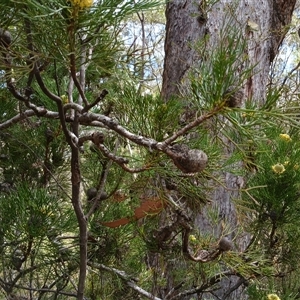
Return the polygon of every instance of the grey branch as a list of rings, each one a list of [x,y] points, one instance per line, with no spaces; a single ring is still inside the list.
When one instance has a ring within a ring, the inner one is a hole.
[[[89,125],[93,122],[97,121],[101,123],[106,127],[114,131],[124,137],[139,145],[150,148],[151,149],[156,149],[157,141],[153,139],[144,137],[144,136],[137,135],[129,131],[125,128],[123,126],[119,125],[117,121],[112,118],[105,116],[106,115],[97,114],[89,112],[90,113],[85,113],[81,116],[79,117],[79,121],[81,125]]]
[[[192,129],[203,123],[205,121],[209,119],[213,116],[220,112],[223,108],[222,104],[221,106],[217,106],[214,108],[209,112],[200,116],[193,121],[189,123],[185,126],[166,139],[165,141],[156,144],[157,149],[162,150],[163,150],[167,147],[179,137],[190,131]]]
[[[132,169],[125,165],[129,163],[129,160],[125,158],[118,156],[117,156],[111,152],[102,144],[98,144],[97,147],[103,154],[105,156],[118,164],[121,168],[130,173],[140,173],[150,168],[147,166],[139,168],[136,168]]]
[[[129,275],[124,272],[124,271],[116,269],[116,268],[109,267],[102,264],[100,264],[88,262],[88,265],[94,268],[96,268],[100,270],[104,270],[117,275],[119,277],[124,280],[125,283],[134,290],[138,292],[140,294],[144,296],[149,299],[154,300],[163,300],[160,298],[156,297],[152,294],[143,289],[136,284],[136,282],[137,280],[133,278]]]
[[[34,116],[36,116],[36,112],[33,110],[27,110],[11,118],[0,124],[0,130],[2,130],[8,128],[13,125],[27,118]],[[37,107],[36,109],[42,117],[53,119],[58,119],[59,115],[57,112],[49,111],[42,107]]]
[[[80,105],[76,103],[72,102],[68,103],[64,105],[64,110],[65,112],[70,109],[73,109],[80,113],[83,111],[83,107]]]
[[[192,122],[176,133],[171,137],[162,142],[158,142],[154,139],[132,133],[124,127],[119,124],[115,119],[104,115],[88,112],[85,113],[82,106],[74,103],[68,103],[63,106],[60,97],[57,101],[59,112],[50,111],[43,107],[39,107],[35,106],[33,110],[28,110],[0,124],[0,131],[28,117],[31,117],[35,115],[42,116],[46,118],[57,119],[59,118],[63,126],[65,135],[70,145],[77,147],[85,141],[81,139],[79,142],[76,137],[72,136],[66,126],[66,123],[74,120],[64,113],[71,108],[78,112],[78,120],[80,125],[93,126],[97,126],[111,130],[126,138],[134,143],[147,148],[151,151],[156,150],[161,151],[168,155],[173,161],[176,166],[184,173],[194,173],[202,171],[206,167],[207,161],[207,156],[202,150],[196,149],[186,149],[183,147],[181,152],[175,147],[170,147],[169,144],[175,139],[187,131],[215,114],[219,109],[215,109],[210,113],[206,114]],[[141,172],[150,168],[148,166],[137,169],[131,169],[125,165],[130,161],[124,158],[115,156],[106,149],[103,144],[97,143],[99,148],[105,156],[113,160],[121,166],[125,170],[132,173]]]

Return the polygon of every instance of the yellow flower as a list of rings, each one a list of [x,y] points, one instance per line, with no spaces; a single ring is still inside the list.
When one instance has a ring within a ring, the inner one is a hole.
[[[247,113],[243,113],[242,116],[244,118],[249,117],[253,117],[254,116],[254,112],[251,112]]]
[[[48,207],[45,205],[44,205],[39,208],[39,212],[42,216],[43,214],[43,217],[53,217],[54,215],[55,214],[51,211],[50,211],[49,207]]]
[[[280,300],[280,298],[275,294],[268,294],[267,297],[268,300]]]
[[[288,142],[292,141],[291,137],[287,134],[279,134],[280,139],[284,140],[284,141]]]
[[[93,0],[70,0],[72,4],[72,5],[77,6],[81,9],[87,8],[91,6],[92,6],[93,2]]]
[[[274,173],[279,174],[283,174],[281,173],[285,172],[284,164],[283,166],[281,163],[277,163],[277,164],[272,166],[272,169]]]
[[[195,242],[197,240],[195,236],[196,235],[190,235],[189,238],[190,241]]]
[[[64,104],[69,103],[69,100],[67,95],[63,95],[62,94],[61,99],[63,103]]]

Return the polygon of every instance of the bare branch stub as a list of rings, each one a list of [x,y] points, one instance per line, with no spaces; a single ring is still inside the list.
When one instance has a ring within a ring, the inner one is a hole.
[[[100,132],[94,132],[92,135],[92,139],[93,143],[97,146],[100,144],[103,144],[104,140],[104,134]]]

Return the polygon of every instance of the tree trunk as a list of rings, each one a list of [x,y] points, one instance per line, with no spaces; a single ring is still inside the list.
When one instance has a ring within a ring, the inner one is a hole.
[[[196,2],[192,0],[175,0],[168,2],[166,10],[167,21],[165,47],[165,57],[163,77],[162,96],[166,101],[173,96],[179,96],[182,83],[188,81],[187,74],[191,67],[196,66],[198,61],[202,59],[193,46],[200,40],[206,38],[206,47],[211,50],[218,45],[222,27],[230,18],[233,25],[241,31],[247,42],[245,53],[248,59],[247,66],[253,66],[252,72],[244,84],[244,99],[248,99],[260,105],[265,103],[267,91],[267,85],[269,78],[270,67],[277,53],[280,45],[286,33],[287,27],[290,23],[296,0],[266,0],[256,1],[242,0],[238,1],[222,0],[210,7],[206,4],[210,1]],[[220,221],[224,221],[231,225],[232,235],[236,236],[236,230],[239,225],[235,208],[232,199],[238,197],[238,192],[229,191],[242,187],[243,179],[232,174],[223,172],[223,176],[226,189],[222,187],[216,188],[213,193],[213,207],[218,210]],[[211,231],[211,225],[207,216],[207,210],[204,209],[195,220],[195,224],[202,232]],[[232,280],[222,280],[220,289],[214,294],[219,299],[225,299],[229,290],[239,282]],[[243,251],[247,245],[248,238],[246,234],[239,238],[236,246],[238,251]],[[230,299],[243,299],[242,289],[237,289],[230,295]],[[215,234],[220,234],[220,228],[215,230]],[[223,149],[227,153],[231,150]]]
[[[296,0],[280,0],[272,1],[262,0],[258,2],[243,0],[236,6],[234,1],[219,1],[206,12],[204,3],[209,1],[200,1],[199,6],[195,1],[187,0],[174,0],[168,2],[166,10],[167,26],[166,24],[165,58],[164,66],[162,94],[165,99],[169,99],[171,95],[178,95],[178,87],[187,71],[197,62],[197,53],[193,47],[205,34],[209,34],[210,46],[215,45],[225,19],[231,14],[236,20],[237,26],[243,31],[244,35],[248,42],[248,49],[247,53],[250,65],[255,66],[253,70],[253,75],[246,84],[246,97],[262,103],[264,102],[270,66],[276,55],[279,47],[286,33],[287,27],[290,23]]]

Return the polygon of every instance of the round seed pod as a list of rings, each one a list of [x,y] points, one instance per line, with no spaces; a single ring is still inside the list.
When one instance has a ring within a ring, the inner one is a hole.
[[[181,144],[183,145],[174,145],[172,148],[173,153],[175,154],[171,156],[171,157],[174,163],[182,172],[187,173],[195,173],[200,172],[204,170],[207,164],[208,158],[206,154],[201,150],[197,149],[189,149],[187,145]]]
[[[9,31],[5,30],[2,28],[0,28],[0,45],[7,48],[11,44],[12,38],[11,33]]]
[[[238,90],[234,92],[230,89],[225,93],[224,97],[226,100],[225,104],[226,104],[227,107],[234,108],[238,108],[242,106],[242,102],[244,94],[241,90]]]
[[[108,197],[107,193],[104,191],[103,191],[100,196],[100,200],[106,200]]]
[[[226,237],[222,237],[220,241],[219,242],[218,247],[219,245],[219,250],[224,251],[228,251],[233,249],[233,245],[232,241],[231,241]]]
[[[96,197],[97,193],[97,189],[95,187],[91,187],[93,188],[89,188],[86,192],[87,198],[89,200],[91,200]]]
[[[91,187],[93,188],[89,188],[86,192],[88,202],[89,201],[90,201],[97,196],[98,191],[95,187]],[[108,198],[107,192],[103,191],[100,196],[100,200],[104,200]]]

